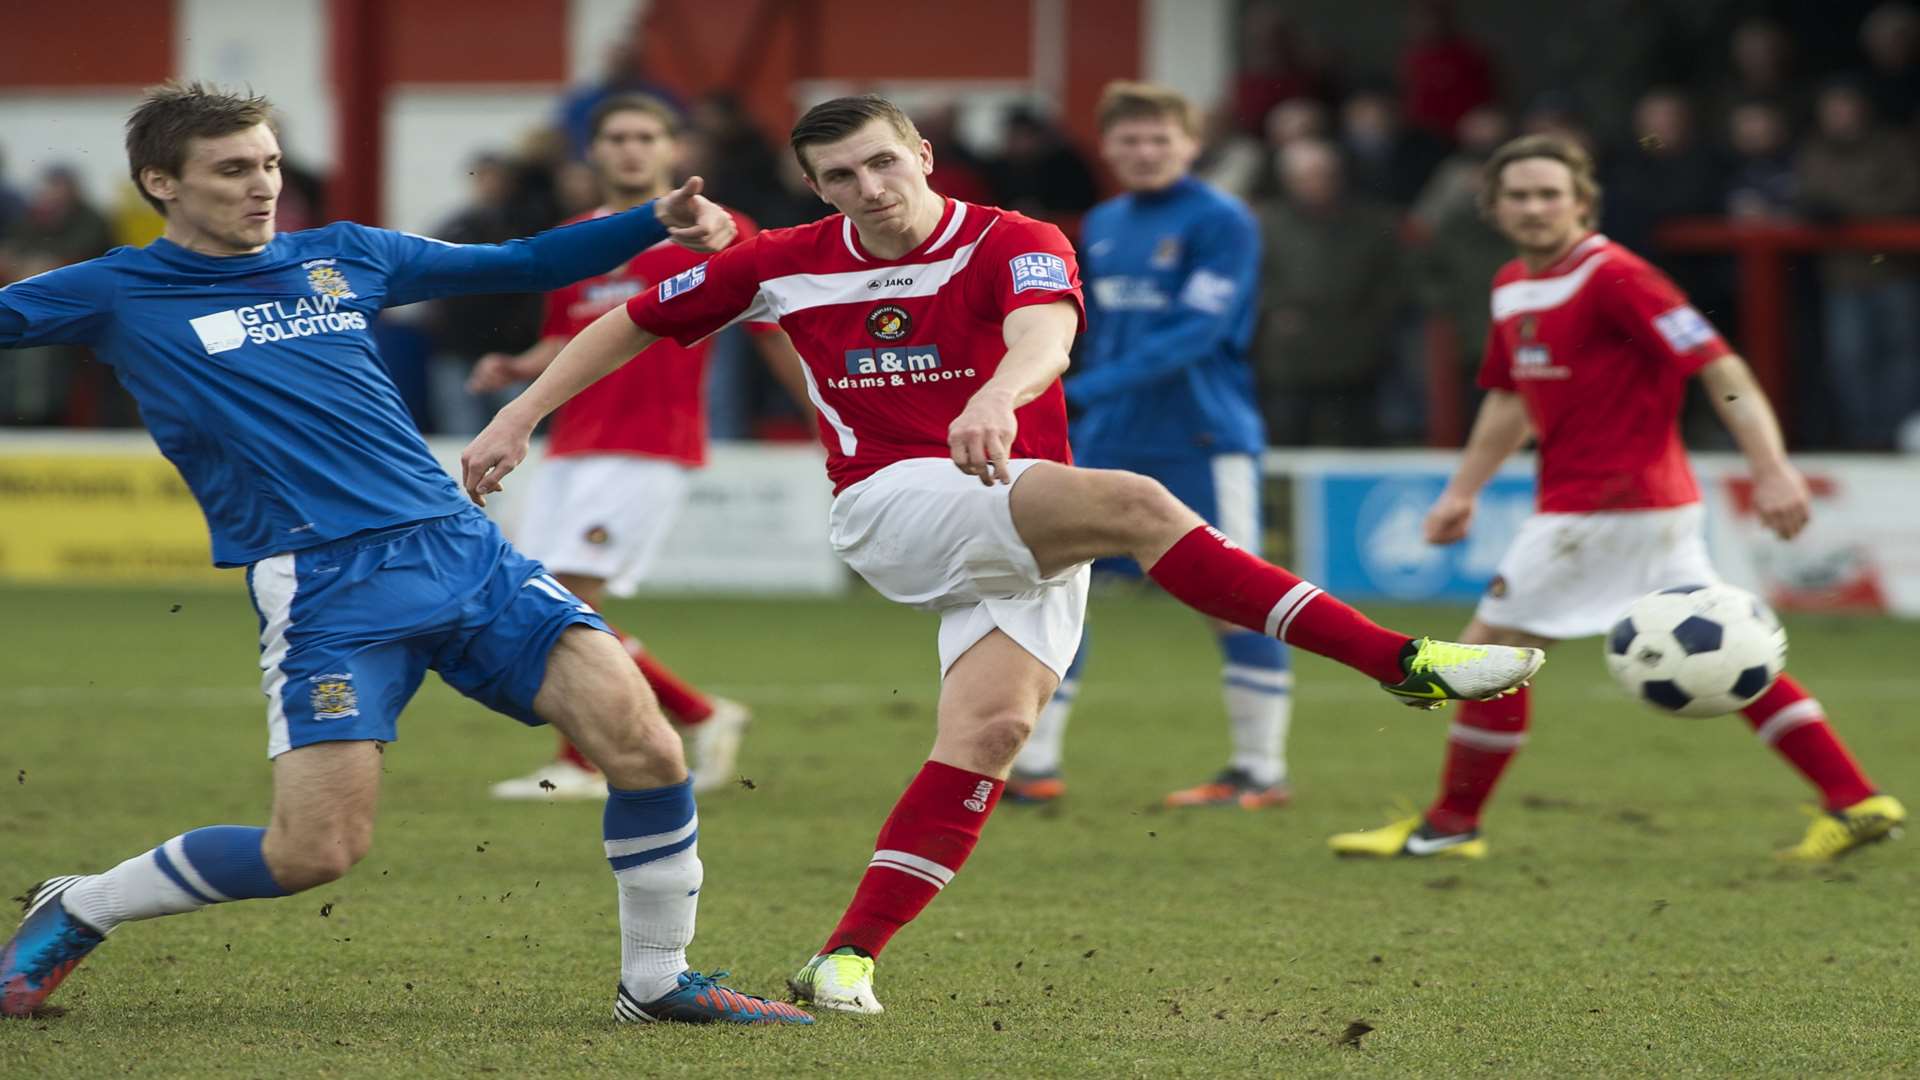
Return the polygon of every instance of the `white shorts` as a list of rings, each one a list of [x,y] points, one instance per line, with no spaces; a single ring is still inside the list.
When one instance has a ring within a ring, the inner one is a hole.
[[[517,546],[526,554],[544,563],[550,572],[604,579],[613,596],[630,597],[646,576],[684,504],[689,487],[689,468],[679,463],[634,455],[569,455],[548,459],[541,467],[518,528]]]
[[[1086,607],[1090,564],[1080,564],[1044,578],[1031,552],[1016,532],[1010,510],[1011,485],[985,486],[942,457],[899,460],[840,493],[832,504],[829,519],[831,544],[842,559],[885,597],[940,614],[939,649],[942,678],[960,656],[997,627],[1056,674],[1063,677],[1078,648]],[[1036,460],[1020,458],[1009,463],[1015,482]]]
[[[1536,514],[1525,520],[1476,610],[1479,621],[1560,641],[1605,633],[1636,599],[1650,592],[1677,585],[1718,583],[1719,579],[1710,562],[1704,534],[1704,508],[1696,504],[1654,510]]]

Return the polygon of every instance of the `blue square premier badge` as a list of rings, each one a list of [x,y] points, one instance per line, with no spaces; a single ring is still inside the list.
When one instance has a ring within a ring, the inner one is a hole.
[[[692,290],[703,283],[707,272],[707,264],[703,263],[661,282],[658,287],[658,301],[664,302]]]
[[[1017,294],[1033,289],[1060,291],[1071,288],[1066,260],[1057,255],[1043,251],[1018,255],[1010,261],[1013,278],[1013,292]]]

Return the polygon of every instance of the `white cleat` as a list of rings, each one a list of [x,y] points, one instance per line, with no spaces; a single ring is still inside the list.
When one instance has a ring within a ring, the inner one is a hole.
[[[872,983],[875,962],[872,958],[849,953],[816,955],[787,982],[798,1004],[812,1003],[816,1008],[860,1014],[878,1014],[884,1011],[873,992]]]
[[[1409,705],[1436,709],[1448,700],[1489,700],[1514,692],[1527,684],[1545,661],[1545,654],[1541,649],[1487,644],[1464,644],[1421,637],[1415,643],[1415,652],[1403,662],[1406,678],[1398,684],[1381,684],[1383,688]]]
[[[527,775],[495,783],[490,789],[491,798],[506,800],[604,800],[609,793],[605,778],[597,772],[581,768],[569,761],[555,760]]]
[[[733,781],[739,748],[751,719],[751,712],[744,704],[714,695],[709,701],[714,712],[700,723],[683,728],[689,751],[689,770],[692,776],[692,789],[695,794],[711,792]]]

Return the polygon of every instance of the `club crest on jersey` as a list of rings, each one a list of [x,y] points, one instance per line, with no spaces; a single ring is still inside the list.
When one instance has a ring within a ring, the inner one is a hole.
[[[1163,237],[1158,241],[1150,258],[1150,265],[1156,269],[1168,269],[1178,265],[1181,253],[1180,237],[1173,235]]]
[[[1057,291],[1071,289],[1071,284],[1066,261],[1058,255],[1044,252],[1033,252],[1016,256],[1009,261],[1013,279],[1013,292],[1017,294],[1033,289]]]
[[[703,263],[660,283],[658,287],[658,298],[660,302],[665,302],[694,289],[703,284],[707,271],[707,264]]]
[[[875,308],[869,314],[866,321],[866,327],[871,336],[882,341],[897,341],[903,339],[912,331],[912,320],[910,314],[904,309],[896,305],[886,304]]]
[[[325,721],[342,719],[359,715],[356,690],[351,673],[331,673],[311,677],[310,682],[310,705],[315,721]]]
[[[333,259],[312,260],[301,265],[307,270],[309,286],[317,296],[339,299],[358,299],[349,281]]]

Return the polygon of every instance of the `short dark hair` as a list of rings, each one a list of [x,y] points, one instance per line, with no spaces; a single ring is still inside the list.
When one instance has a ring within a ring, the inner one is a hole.
[[[1115,81],[1107,84],[1096,107],[1097,128],[1104,134],[1114,123],[1131,119],[1172,119],[1190,136],[1200,135],[1200,123],[1197,111],[1189,99],[1173,88],[1143,82]]]
[[[885,120],[900,137],[911,146],[918,147],[922,137],[913,122],[897,105],[878,95],[869,94],[834,99],[815,105],[804,114],[791,130],[790,144],[803,170],[810,179],[814,176],[813,169],[804,152],[806,146],[835,142],[852,134],[873,120]]]
[[[263,96],[227,91],[207,83],[171,80],[146,90],[143,99],[127,120],[125,142],[131,176],[141,196],[164,216],[165,204],[147,191],[140,177],[149,167],[178,178],[186,159],[190,138],[216,138],[272,122],[272,104]]]
[[[621,113],[634,112],[651,116],[659,121],[670,136],[678,136],[682,123],[680,114],[664,100],[648,94],[631,93],[610,96],[598,103],[590,113],[588,128],[589,143],[598,138],[609,119]]]
[[[1589,202],[1589,210],[1582,224],[1592,227],[1599,212],[1601,189],[1595,178],[1595,167],[1591,156],[1577,141],[1560,135],[1543,133],[1520,136],[1497,148],[1483,169],[1485,180],[1480,196],[1480,209],[1489,216],[1498,200],[1503,170],[1509,165],[1522,160],[1545,159],[1559,162],[1569,168],[1575,196]]]

